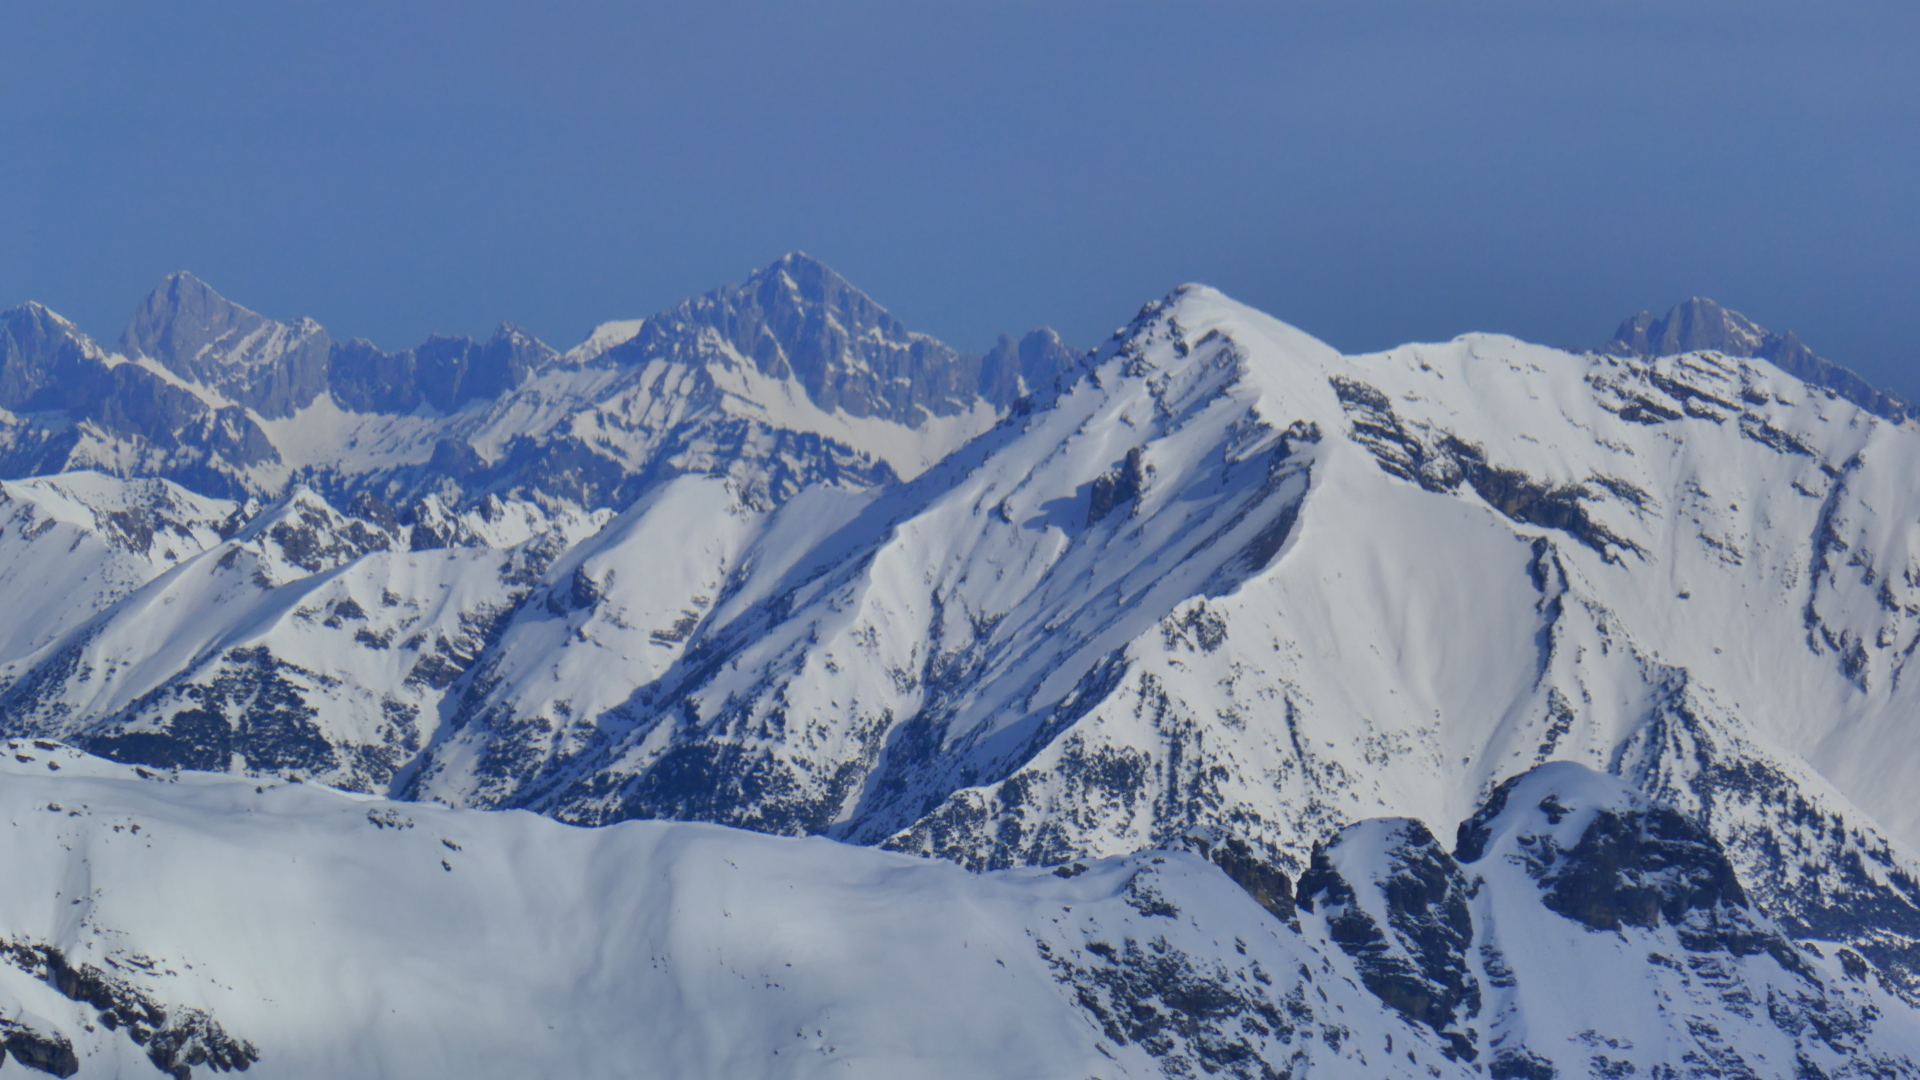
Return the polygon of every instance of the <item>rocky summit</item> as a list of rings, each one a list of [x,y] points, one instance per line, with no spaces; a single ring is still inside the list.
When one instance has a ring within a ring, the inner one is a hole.
[[[250,311],[185,273],[162,282],[111,349],[37,304],[0,314],[0,658],[0,795],[14,824],[0,903],[0,1046],[19,1066],[62,1075],[626,1076],[637,1059],[682,1076],[1383,1077],[1884,1077],[1920,1075],[1920,738],[1920,681],[1904,674],[1920,642],[1920,433],[1905,402],[1711,300],[1631,317],[1598,352],[1571,353],[1488,333],[1352,356],[1203,285],[1176,289],[1085,353],[1041,329],[970,354],[910,329],[830,268],[797,254],[653,317],[609,322],[564,352],[506,325],[485,341],[439,336],[399,353]]]

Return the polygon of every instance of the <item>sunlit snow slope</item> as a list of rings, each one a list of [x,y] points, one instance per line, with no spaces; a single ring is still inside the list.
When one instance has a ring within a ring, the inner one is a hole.
[[[0,848],[10,873],[0,891],[0,1046],[18,1064],[64,1077],[201,1076],[234,1069],[269,1077],[997,1077],[1041,1080],[1170,1076],[1470,1077],[1553,1062],[1574,1076],[1591,1063],[1705,1062],[1741,1076],[1915,1076],[1913,1016],[1883,991],[1848,976],[1845,955],[1797,949],[1750,910],[1713,842],[1678,816],[1647,811],[1613,783],[1572,765],[1534,775],[1475,821],[1473,862],[1458,863],[1415,821],[1366,822],[1316,858],[1296,911],[1286,884],[1202,837],[1178,851],[992,874],[816,839],[779,839],[699,824],[631,823],[589,831],[524,813],[492,814],[390,802],[312,788],[115,766],[54,745],[14,741],[0,770]],[[1593,836],[1642,840],[1658,858],[1603,861],[1599,906],[1561,903],[1568,877],[1594,877]],[[1577,967],[1621,999],[1601,1002],[1560,974]]]

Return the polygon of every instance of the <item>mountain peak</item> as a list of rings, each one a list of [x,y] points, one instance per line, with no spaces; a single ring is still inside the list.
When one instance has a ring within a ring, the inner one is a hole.
[[[840,278],[838,274],[823,262],[804,252],[796,250],[785,254],[757,274],[768,274],[784,272],[796,275],[814,276],[823,275]]]
[[[60,333],[78,336],[79,332],[75,324],[38,301],[28,301],[0,313],[0,322],[37,327],[44,333]]]
[[[309,319],[292,324],[277,322],[229,300],[189,272],[181,271],[169,275],[141,302],[121,339],[120,349],[128,355],[151,357],[181,377],[208,387],[267,416],[286,416],[311,402],[325,386],[328,351],[332,343],[323,329]]]
[[[817,409],[858,419],[872,418],[917,428],[934,418],[967,415],[981,403],[1000,410],[1036,385],[1051,385],[1055,369],[1071,358],[1070,350],[1047,348],[1043,338],[1029,342],[1024,360],[1015,349],[999,351],[991,358],[962,353],[928,335],[909,331],[895,316],[827,265],[803,253],[793,251],[742,281],[684,302],[644,322],[627,339],[605,349],[605,355],[628,365],[654,356],[798,384]]]
[[[876,329],[889,336],[908,335],[903,325],[887,310],[829,266],[801,252],[792,252],[752,275],[737,290],[737,296],[750,297],[768,314],[799,328],[823,317],[855,334]]]
[[[121,349],[128,354],[149,356],[177,370],[176,364],[191,361],[211,342],[231,332],[248,333],[269,321],[247,308],[227,300],[199,278],[184,270],[167,275],[141,302],[121,338]]]
[[[1740,313],[1728,310],[1711,299],[1693,297],[1673,307],[1663,317],[1655,318],[1651,312],[1642,311],[1622,322],[1614,338],[1602,351],[1619,352],[1641,356],[1660,356],[1711,350],[1742,357],[1758,357],[1769,336],[1768,332]]]
[[[1878,389],[1848,369],[1817,356],[1791,332],[1777,333],[1764,329],[1754,321],[1707,298],[1693,297],[1671,308],[1663,317],[1644,310],[1622,321],[1613,339],[1597,350],[1604,354],[1652,358],[1701,351],[1716,351],[1733,357],[1765,359],[1807,384],[1826,389],[1864,409],[1896,423],[1915,415],[1915,408],[1898,395]]]

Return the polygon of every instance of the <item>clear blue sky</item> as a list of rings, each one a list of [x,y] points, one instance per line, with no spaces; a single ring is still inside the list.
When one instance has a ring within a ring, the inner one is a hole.
[[[1417,0],[818,2],[203,2],[196,0],[25,0],[0,6],[0,306],[38,298],[109,339],[163,273],[189,268],[232,297],[276,317],[315,316],[336,333],[399,348],[434,332],[483,333],[508,318],[564,348],[604,319],[644,315],[801,248],[835,266],[915,327],[977,350],[999,333],[1048,323],[1086,346],[1178,282],[1206,280],[1348,350],[1487,329],[1573,347],[1599,343],[1622,315],[1706,294],[1911,397],[1920,395],[1920,3]]]

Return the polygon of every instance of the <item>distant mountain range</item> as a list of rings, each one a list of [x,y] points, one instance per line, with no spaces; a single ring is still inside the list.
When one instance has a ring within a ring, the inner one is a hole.
[[[1015,401],[1052,385],[1074,356],[1054,334],[1041,330],[976,357],[911,331],[820,263],[793,254],[736,286],[688,302],[651,319],[609,324],[564,356],[509,324],[485,342],[436,336],[414,349],[389,354],[364,341],[337,342],[313,320],[279,323],[226,300],[190,274],[173,274],[141,304],[115,351],[107,351],[61,317],[33,303],[0,315],[0,406],[10,413],[0,437],[0,476],[21,477],[80,470],[168,479],[212,497],[273,499],[300,484],[349,500],[363,494],[402,506],[431,494],[460,504],[487,496],[558,499],[582,505],[623,505],[665,476],[705,471],[720,454],[763,503],[821,479],[880,483],[916,474],[1004,416]]]
[[[0,585],[17,618],[0,629],[0,726],[32,780],[15,820],[53,793],[43,761],[87,781],[85,802],[153,823],[169,799],[211,800],[168,826],[199,852],[236,812],[315,821],[312,859],[386,859],[380,814],[421,815],[486,864],[487,896],[527,874],[592,875],[591,843],[547,866],[490,810],[525,809],[638,845],[632,877],[557,898],[527,918],[598,923],[682,842],[706,861],[772,859],[748,891],[778,890],[790,873],[866,875],[937,936],[942,889],[977,890],[1013,980],[1058,1013],[1032,1076],[1914,1076],[1920,981],[1920,743],[1910,662],[1920,643],[1920,431],[1906,402],[1708,300],[1630,318],[1603,349],[1573,354],[1487,333],[1351,356],[1203,286],[1178,288],[1086,354],[1042,329],[973,356],[911,331],[824,265],[798,254],[652,318],[610,323],[564,354],[511,327],[392,353],[247,311],[184,273],[161,284],[111,351],[37,304],[0,314]],[[172,999],[147,974],[126,977],[254,1041],[258,1068],[337,1074],[349,1059],[294,1047],[274,1012],[190,978]],[[838,1051],[741,1066],[699,1049],[685,1075],[808,1075],[817,1065],[901,1075],[900,1019],[873,1020]],[[42,1012],[35,1037],[105,1077],[133,1050]],[[806,1005],[882,1017],[918,954],[904,944],[861,994]],[[60,928],[22,906],[12,934],[125,959],[107,929]],[[721,952],[783,932],[765,912],[690,932]],[[546,1037],[433,1024],[512,1057]],[[698,822],[841,842],[794,845],[635,820]],[[69,854],[23,835],[17,857],[71,879]],[[608,1002],[565,999],[568,1021],[612,1031]],[[664,1053],[677,1020],[634,1030],[631,1053]],[[380,906],[443,905],[435,886],[396,885]],[[32,943],[15,966],[36,986],[61,983]],[[394,949],[378,932],[347,928],[343,956]],[[954,1075],[1021,1075],[1007,1059],[961,1058]],[[396,801],[357,802],[278,786],[296,779]],[[846,844],[941,859],[990,876],[969,877]],[[998,966],[966,975],[969,1001],[997,994]],[[768,1031],[814,1022],[741,1004]],[[262,915],[250,940],[266,956],[281,925]],[[82,823],[91,859],[120,843]]]

